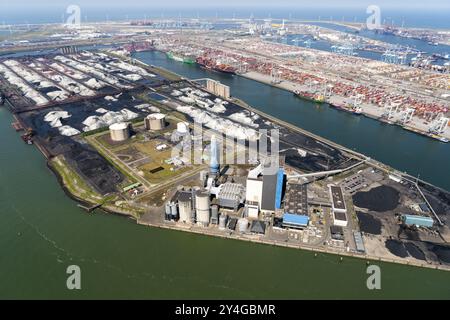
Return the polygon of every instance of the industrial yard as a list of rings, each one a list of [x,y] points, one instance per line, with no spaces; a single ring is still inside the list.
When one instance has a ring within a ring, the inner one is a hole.
[[[68,193],[90,212],[96,208],[133,217],[139,224],[282,246],[445,269],[450,267],[449,193],[338,145],[271,117],[234,98],[229,87],[211,79],[190,80],[135,60],[128,55],[131,48],[125,47],[104,50],[79,50],[73,46],[56,53],[0,59],[0,90],[16,120],[13,126],[27,144],[34,144],[41,150]],[[327,102],[343,111],[369,116],[431,137],[444,142],[450,137],[448,126],[448,74],[383,62],[369,61],[349,55],[322,52],[309,48],[297,49],[259,37],[230,35],[220,31],[194,31],[181,34],[158,31],[150,37],[151,48],[169,53],[181,63],[194,63],[186,57],[198,57],[195,62],[211,70],[239,75],[277,86],[319,103]],[[374,51],[381,50],[383,43],[368,42]],[[198,132],[198,125],[207,131]]]

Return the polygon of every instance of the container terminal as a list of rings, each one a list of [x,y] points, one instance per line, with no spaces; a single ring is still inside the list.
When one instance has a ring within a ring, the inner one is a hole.
[[[49,167],[55,173],[67,193],[89,211],[98,208],[134,218],[139,224],[242,240],[364,258],[449,270],[449,222],[450,194],[423,181],[399,172],[381,163],[269,116],[234,98],[230,88],[210,79],[188,80],[158,67],[146,65],[127,56],[125,47],[102,50],[79,50],[73,47],[53,53],[1,58],[0,63],[0,89],[4,103],[15,116],[14,129],[21,131],[25,142],[35,144],[47,158]],[[257,60],[264,54],[263,48],[278,45],[257,39],[221,40],[214,50],[226,53],[218,64],[213,65],[220,71],[228,71],[238,43],[245,41],[247,53],[253,50],[258,51]],[[153,39],[142,50],[165,47],[176,57],[192,57],[192,52],[177,53],[187,40],[168,35],[164,40]],[[202,151],[199,159],[191,159],[192,155],[180,152],[192,144]],[[278,128],[280,145],[276,149],[272,137],[267,133]],[[194,123],[201,123],[207,130],[199,137]],[[284,82],[279,73],[272,72],[268,78]],[[268,154],[254,147],[259,144],[268,145]],[[267,55],[264,69],[274,60],[273,55]],[[209,48],[198,57],[212,57]]]

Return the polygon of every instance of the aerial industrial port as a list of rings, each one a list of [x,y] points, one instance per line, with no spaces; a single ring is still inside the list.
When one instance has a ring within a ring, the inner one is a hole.
[[[363,155],[284,122],[260,111],[233,96],[233,89],[213,79],[187,79],[159,67],[145,64],[132,56],[137,51],[159,50],[178,63],[196,64],[211,71],[234,74],[282,88],[303,99],[308,99],[359,116],[367,116],[434,139],[433,143],[442,144],[450,139],[449,120],[449,64],[418,63],[431,57],[422,52],[393,50],[388,44],[360,37],[361,25],[348,25],[356,33],[348,34],[320,26],[291,21],[234,20],[221,21],[227,28],[212,27],[219,21],[209,22],[168,20],[94,24],[78,30],[52,26],[47,28],[45,36],[39,26],[33,32],[41,34],[41,41],[26,41],[27,32],[19,33],[16,41],[9,40],[1,43],[0,72],[1,103],[14,114],[15,121],[12,125],[26,143],[35,144],[48,160],[48,166],[56,174],[66,193],[88,212],[98,209],[133,217],[138,224],[287,247],[442,269],[450,270],[449,227],[450,193]],[[330,52],[310,48],[307,40],[318,41],[326,39],[333,44]],[[383,53],[384,62],[356,56],[356,49]],[[306,35],[304,47],[282,42],[291,34]],[[435,42],[449,41],[444,35],[415,31],[417,35]],[[413,55],[417,58],[407,63],[403,56]]]

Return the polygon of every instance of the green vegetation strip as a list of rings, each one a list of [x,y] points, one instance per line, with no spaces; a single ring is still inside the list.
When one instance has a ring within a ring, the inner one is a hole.
[[[71,168],[66,161],[62,156],[58,156],[51,161],[51,164],[55,170],[59,173],[63,181],[64,185],[71,194],[83,200],[93,203],[97,203],[105,201],[105,200],[101,195],[96,192]]]

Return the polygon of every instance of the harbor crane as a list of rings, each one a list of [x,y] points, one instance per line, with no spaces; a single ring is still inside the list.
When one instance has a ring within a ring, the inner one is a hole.
[[[448,125],[450,119],[447,117],[441,115],[441,116],[431,123],[429,130],[430,133],[440,134],[444,133],[444,132]]]
[[[386,106],[385,107],[386,111],[383,113],[382,118],[383,116],[386,120],[391,121],[394,117],[397,112],[399,105],[397,104],[390,104]]]
[[[281,76],[282,72],[274,67],[273,63],[272,65],[271,72],[271,83],[273,84],[277,84],[281,83]]]
[[[400,121],[403,125],[408,123],[411,122],[412,119],[415,112],[415,109],[410,107],[408,108],[407,108],[401,112],[402,116]]]

